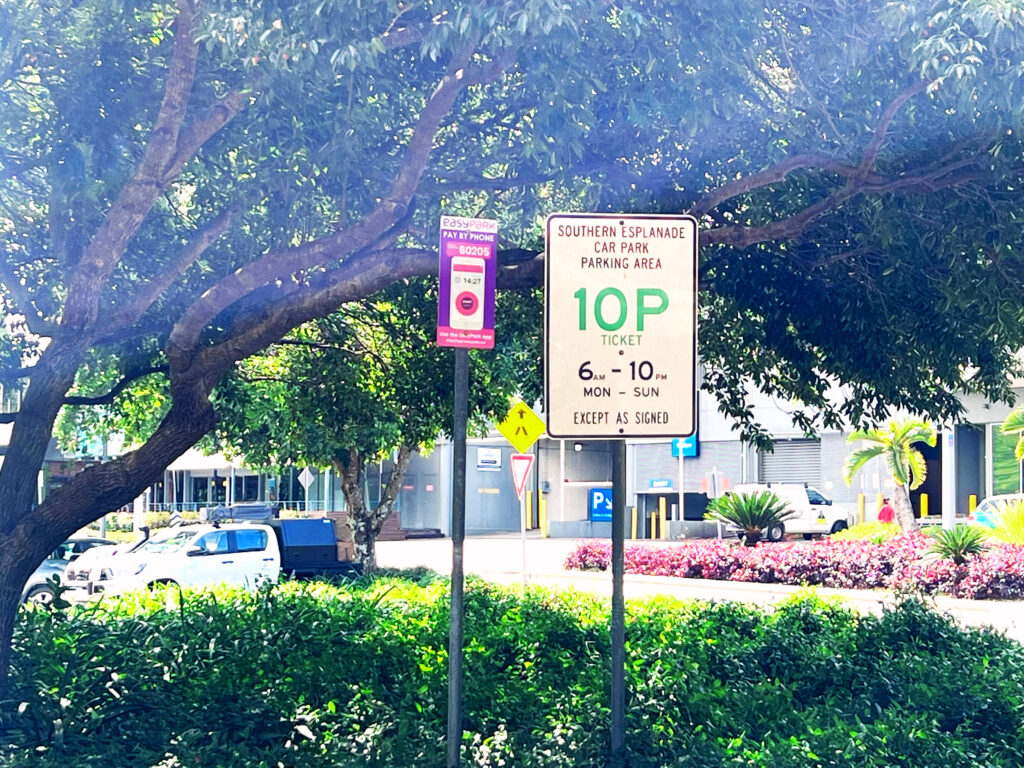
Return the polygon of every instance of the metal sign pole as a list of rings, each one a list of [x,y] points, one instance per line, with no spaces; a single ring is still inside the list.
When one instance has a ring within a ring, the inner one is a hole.
[[[622,768],[625,764],[624,724],[625,704],[625,684],[624,673],[625,663],[624,640],[624,595],[623,591],[625,503],[626,488],[625,484],[626,444],[624,440],[614,440],[612,444],[612,479],[613,487],[612,510],[612,551],[611,560],[612,576],[611,637],[611,768]]]
[[[449,659],[447,745],[447,768],[458,768],[460,761],[460,751],[462,736],[462,672],[463,658],[464,572],[463,551],[465,534],[466,430],[468,411],[468,351],[463,348],[455,348],[454,398],[452,510],[451,534],[452,538],[452,554]]]

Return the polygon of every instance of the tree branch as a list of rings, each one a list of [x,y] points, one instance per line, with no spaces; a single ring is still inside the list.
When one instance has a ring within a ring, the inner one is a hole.
[[[914,96],[927,88],[934,81],[928,80],[922,80],[907,88],[898,95],[889,105],[879,120],[871,140],[865,150],[858,168],[858,173],[865,176],[874,165],[888,131],[890,124],[901,107]]]
[[[178,258],[158,275],[149,279],[127,305],[114,314],[105,328],[106,333],[126,328],[134,324],[151,305],[191,266],[195,263],[206,250],[230,228],[239,212],[238,208],[232,208],[219,216],[195,234],[178,255]]]
[[[12,302],[12,309],[24,316],[27,327],[33,334],[41,336],[52,336],[57,328],[57,324],[43,318],[36,310],[30,293],[22,283],[20,279],[10,267],[9,258],[9,252],[5,252],[4,257],[0,259],[0,282],[6,289]]]
[[[92,397],[82,396],[69,396],[65,398],[65,405],[76,406],[91,406],[111,404],[118,395],[134,382],[146,376],[158,373],[165,373],[169,370],[166,365],[141,368],[128,373],[106,394]]]
[[[775,166],[726,183],[697,201],[688,212],[698,218],[728,200],[739,195],[746,194],[765,186],[782,181],[791,173],[797,170],[811,169],[828,171],[844,177],[851,177],[858,173],[859,168],[826,154],[811,153],[791,156]]]
[[[209,139],[218,132],[247,106],[250,100],[250,87],[244,87],[230,92],[209,107],[204,117],[194,122],[179,136],[175,153],[164,171],[162,181],[165,185],[178,176],[183,167]]]
[[[204,327],[225,308],[264,285],[286,278],[300,271],[341,259],[368,247],[404,216],[414,196],[430,155],[434,138],[443,118],[449,113],[458,95],[465,87],[496,77],[511,61],[510,57],[496,59],[488,64],[466,70],[472,52],[466,51],[450,63],[447,72],[423,107],[406,149],[405,156],[388,193],[374,209],[356,223],[339,229],[330,235],[299,246],[272,251],[221,279],[185,312],[172,332],[168,344],[168,354],[173,368],[184,370],[193,365],[193,354]]]
[[[198,45],[194,38],[199,12],[193,0],[177,0],[178,16],[174,24],[174,44],[161,106],[142,158],[132,178],[122,189],[99,229],[88,245],[69,282],[62,326],[73,332],[91,331],[99,313],[99,298],[108,279],[166,183],[165,172],[174,156],[194,80],[198,56]]]

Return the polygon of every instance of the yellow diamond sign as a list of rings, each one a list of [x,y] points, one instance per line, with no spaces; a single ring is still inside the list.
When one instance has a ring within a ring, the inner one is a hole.
[[[524,402],[520,400],[513,405],[503,421],[497,425],[498,429],[520,453],[525,453],[544,432],[546,427],[542,419]]]

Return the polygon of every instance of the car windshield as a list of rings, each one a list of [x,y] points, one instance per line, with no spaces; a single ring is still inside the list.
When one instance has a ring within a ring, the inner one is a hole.
[[[181,550],[194,535],[194,532],[186,531],[181,531],[172,535],[159,538],[153,538],[146,541],[136,548],[135,552],[142,553],[169,553]]]

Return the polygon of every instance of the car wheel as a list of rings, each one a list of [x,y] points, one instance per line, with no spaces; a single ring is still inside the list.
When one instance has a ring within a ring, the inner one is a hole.
[[[25,603],[33,603],[41,605],[49,605],[53,603],[55,596],[53,589],[48,585],[36,585],[30,589],[25,598]]]
[[[802,535],[803,539],[809,541],[813,539],[814,535],[811,533],[805,533],[803,534]]]
[[[830,534],[834,534],[847,529],[847,523],[844,521],[836,521],[832,526],[830,530]]]
[[[766,539],[771,542],[777,542],[782,540],[784,536],[784,527],[782,523],[774,523],[767,528],[766,535]]]

